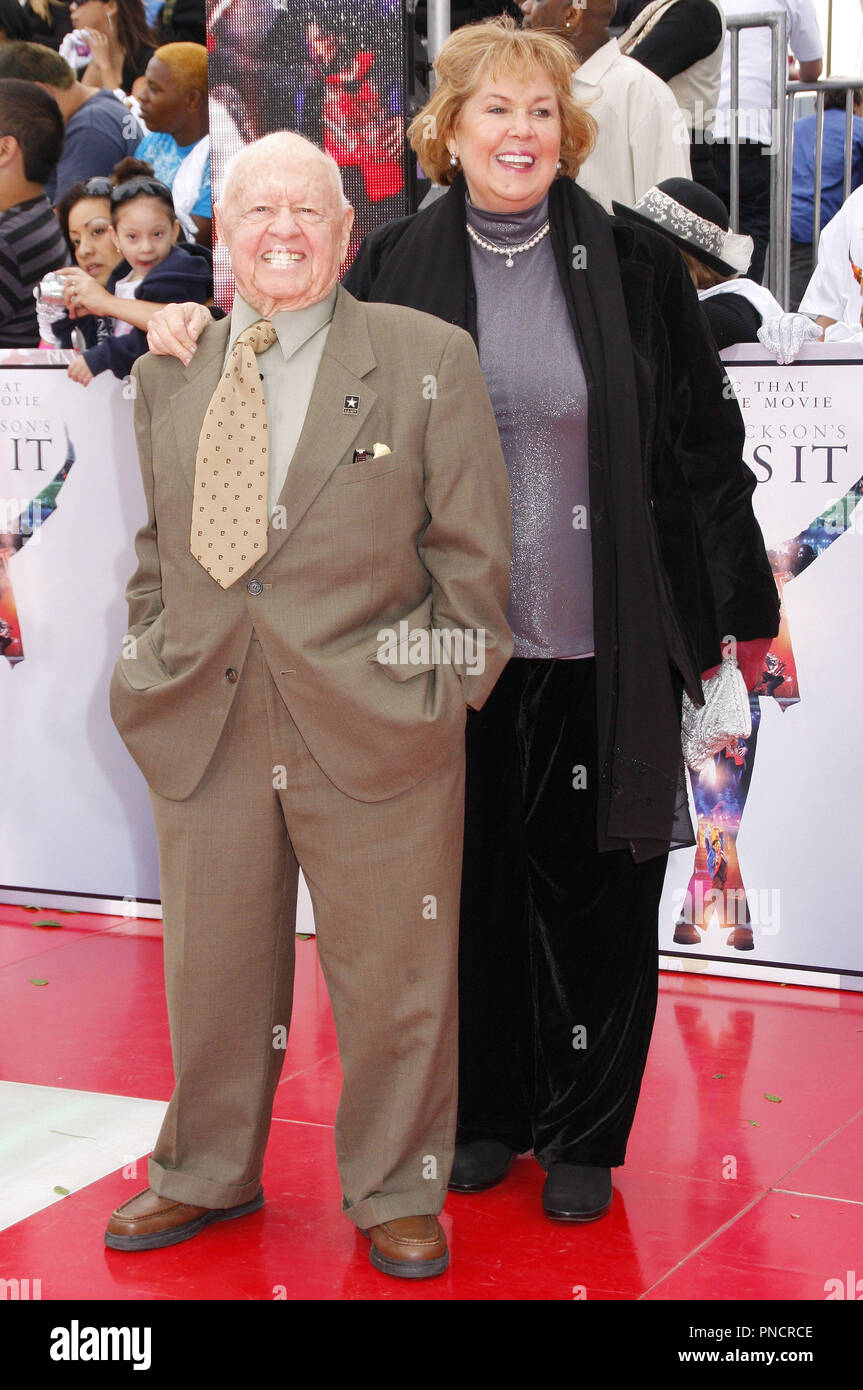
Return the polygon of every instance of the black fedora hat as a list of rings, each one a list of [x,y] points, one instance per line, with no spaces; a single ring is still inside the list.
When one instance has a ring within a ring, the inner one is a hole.
[[[612,205],[615,214],[653,228],[718,273],[731,277],[745,272],[750,264],[753,248],[752,238],[729,231],[728,213],[721,199],[694,181],[676,177],[663,181],[647,190],[632,208],[614,201]]]

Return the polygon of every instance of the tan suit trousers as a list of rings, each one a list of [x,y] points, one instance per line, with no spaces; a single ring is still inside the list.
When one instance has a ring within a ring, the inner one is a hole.
[[[150,1164],[150,1184],[158,1194],[218,1209],[245,1203],[258,1191],[284,1049],[274,1045],[291,1014],[298,868],[303,869],[314,907],[319,955],[333,1008],[344,1078],[334,1132],[345,1214],[361,1228],[406,1215],[440,1212],[452,1163],[457,1096],[457,941],[464,788],[463,744],[426,780],[392,799],[366,804],[339,791],[314,762],[276,688],[258,642],[253,638],[225,730],[204,778],[189,799],[174,802],[151,792],[159,843],[167,993],[176,1085]]]

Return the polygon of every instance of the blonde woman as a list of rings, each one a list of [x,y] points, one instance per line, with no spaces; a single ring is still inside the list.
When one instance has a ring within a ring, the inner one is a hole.
[[[751,681],[765,642],[778,629],[775,587],[751,504],[755,480],[742,461],[743,427],[682,260],[674,247],[651,231],[614,221],[572,181],[591,144],[591,120],[570,97],[571,54],[560,38],[499,22],[462,28],[446,42],[436,65],[439,85],[408,133],[422,167],[449,191],[427,210],[371,233],[344,282],[357,297],[411,305],[467,327],[476,339],[510,475],[514,538],[509,619],[515,638],[515,654],[481,712],[470,712],[460,958],[460,1087],[458,1144],[450,1187],[477,1192],[503,1179],[516,1154],[531,1150],[546,1172],[542,1203],[548,1217],[576,1222],[597,1219],[612,1205],[611,1167],[623,1163],[650,1039],[657,987],[657,914],[668,848],[693,841],[683,788],[678,709],[683,684],[700,701],[700,675],[719,660],[719,638],[734,633]]]

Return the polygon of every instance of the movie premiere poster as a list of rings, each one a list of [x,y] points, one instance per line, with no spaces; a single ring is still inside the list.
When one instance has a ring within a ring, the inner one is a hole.
[[[855,887],[859,853],[863,726],[860,715],[863,684],[863,448],[863,350],[846,345],[807,347],[793,366],[780,367],[758,346],[741,345],[722,354],[745,420],[745,458],[757,478],[754,506],[764,535],[781,604],[781,625],[750,698],[752,734],[726,748],[690,779],[693,822],[697,827],[697,846],[671,854],[660,915],[660,949],[670,967],[704,969],[714,973],[785,979],[817,984],[863,990],[863,930]]]
[[[66,376],[70,352],[0,351],[0,726],[2,730],[3,796],[0,805],[0,893],[4,902],[58,906],[134,916],[160,916],[157,846],[147,785],[113,726],[108,705],[109,683],[127,628],[126,586],[137,565],[133,540],[147,516],[133,429],[132,385],[105,373],[83,388]],[[296,930],[314,932],[310,897],[301,879]]]
[[[276,130],[295,130],[324,148],[340,166],[345,193],[356,211],[348,260],[371,229],[408,212],[404,131],[406,23],[404,0],[215,0],[207,0],[213,201],[220,199],[226,161],[246,144]],[[216,300],[229,309],[233,286],[224,249],[216,247]]]
[[[133,539],[144,518],[144,503],[132,426],[132,404],[122,384],[106,373],[84,389],[66,377],[66,353],[3,353],[0,365],[0,721],[3,731],[3,795],[0,811],[0,881],[5,901],[19,901],[13,890],[37,889],[119,900],[158,899],[157,855],[147,788],[110,721],[107,685],[126,630],[125,585],[135,566]],[[11,365],[13,360],[39,362],[41,366]]]

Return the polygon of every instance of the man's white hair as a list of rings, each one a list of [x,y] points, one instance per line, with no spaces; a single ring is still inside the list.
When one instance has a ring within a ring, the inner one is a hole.
[[[277,165],[291,148],[302,145],[313,151],[325,168],[340,207],[344,209],[351,205],[344,192],[340,168],[334,158],[306,137],[296,132],[279,130],[247,145],[232,155],[225,166],[221,198],[222,205],[228,200],[232,184],[244,165],[260,154],[265,156],[269,155],[272,162]]]

